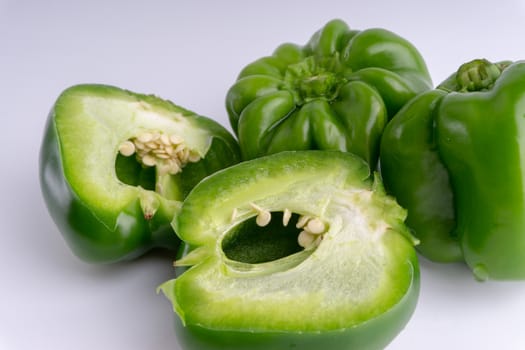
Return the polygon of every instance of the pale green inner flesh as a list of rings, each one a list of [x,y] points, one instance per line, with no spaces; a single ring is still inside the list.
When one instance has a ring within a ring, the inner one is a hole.
[[[75,192],[89,206],[97,210],[96,214],[107,226],[112,227],[117,220],[113,213],[118,213],[139,195],[139,191],[145,191],[138,186],[131,186],[119,180],[116,173],[115,166],[119,145],[123,142],[143,132],[160,130],[165,133],[178,135],[186,141],[188,147],[204,156],[210,145],[210,138],[205,131],[192,126],[190,121],[178,113],[126,96],[121,99],[79,94],[69,95],[57,107],[56,125],[67,179]]]
[[[305,201],[299,196],[294,195],[264,198],[273,204],[272,211],[289,209],[302,215],[314,213],[329,225],[322,242],[315,250],[306,254],[301,251],[280,259],[254,264],[231,261],[219,245],[214,256],[209,256],[206,261],[187,271],[174,282],[175,294],[175,309],[186,323],[219,329],[273,330],[307,331],[332,330],[347,328],[379,315],[397,303],[410,287],[414,272],[408,262],[413,250],[409,242],[399,234],[389,230],[389,226],[381,217],[382,199],[375,198],[369,190],[343,190],[323,184],[320,188],[310,187],[308,194],[311,211],[304,211]],[[219,241],[223,240],[229,230],[223,227],[225,234]]]

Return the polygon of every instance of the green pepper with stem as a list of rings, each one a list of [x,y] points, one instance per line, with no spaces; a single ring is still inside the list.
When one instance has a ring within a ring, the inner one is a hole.
[[[237,350],[332,349],[355,349],[366,350],[383,349],[406,325],[417,303],[419,288],[419,273],[413,238],[404,224],[406,213],[393,199],[385,194],[379,177],[372,177],[367,162],[352,154],[335,151],[286,151],[237,164],[205,178],[189,193],[172,225],[184,243],[181,256],[174,264],[187,270],[158,288],[170,299],[177,314],[177,337],[184,350],[206,350],[233,349]]]
[[[143,95],[105,85],[78,85],[67,89],[59,96],[50,113],[40,151],[40,181],[44,199],[53,220],[76,255],[89,262],[108,263],[134,258],[155,247],[177,250],[179,242],[170,225],[181,206],[181,202],[194,185],[207,175],[240,161],[238,144],[230,133],[213,120],[195,114],[170,102],[151,95]]]
[[[410,102],[397,114],[386,128],[381,145],[381,169],[386,188],[408,211],[407,223],[421,241],[420,250],[423,255],[435,261],[465,261],[478,279],[525,279],[525,197],[524,193],[525,175],[524,165],[525,152],[525,61],[492,63],[483,59],[477,59],[466,63],[434,90],[422,94]]]
[[[408,100],[420,93],[430,89],[432,85],[425,62],[415,47],[406,40],[391,32],[383,29],[352,30],[342,20],[332,20],[313,35],[306,45],[302,46],[290,43],[283,44],[274,51],[273,55],[261,58],[249,64],[241,71],[226,97],[226,105],[232,127],[238,136],[243,159],[249,159],[286,150],[307,150],[312,149],[345,151],[354,153],[366,160],[373,170],[377,164],[380,137],[387,122]]]

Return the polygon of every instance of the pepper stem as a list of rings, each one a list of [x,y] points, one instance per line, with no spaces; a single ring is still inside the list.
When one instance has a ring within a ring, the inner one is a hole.
[[[291,65],[286,69],[284,80],[293,91],[297,94],[296,101],[300,105],[316,99],[324,99],[330,101],[337,97],[339,88],[345,81],[345,76],[349,71],[349,69],[345,69],[340,62],[338,54],[334,57],[318,57],[310,56],[299,62]]]
[[[459,92],[478,91],[486,90],[492,87],[500,75],[505,66],[493,63],[485,59],[475,59],[460,66],[456,74],[456,84],[457,82]]]

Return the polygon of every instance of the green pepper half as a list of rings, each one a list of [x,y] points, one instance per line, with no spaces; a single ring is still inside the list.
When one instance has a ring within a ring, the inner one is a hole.
[[[177,249],[179,242],[171,227],[170,223],[180,208],[181,201],[196,183],[212,172],[235,163],[239,160],[238,144],[228,132],[215,122],[154,96],[137,94],[114,87],[102,85],[78,85],[65,90],[58,98],[50,113],[40,153],[40,179],[44,198],[53,219],[75,254],[86,261],[106,263],[133,258],[154,247]]]
[[[185,200],[180,213],[173,222],[176,232],[185,243],[183,256],[175,262],[175,266],[191,266],[175,279],[166,282],[159,288],[172,303],[179,318],[177,322],[178,339],[184,349],[305,349],[383,349],[406,325],[417,303],[419,288],[419,270],[412,238],[404,223],[406,212],[390,197],[386,196],[379,178],[372,179],[367,162],[352,154],[332,151],[286,151],[237,164],[207,177],[195,187]]]
[[[352,30],[341,20],[332,20],[314,34],[305,46],[287,43],[278,47],[271,56],[261,58],[247,65],[240,73],[235,83],[227,92],[226,105],[232,128],[238,135],[243,159],[249,159],[286,150],[306,150],[311,149],[349,151],[363,158],[374,168],[377,162],[380,136],[388,120],[410,99],[421,92],[430,89],[432,85],[425,62],[417,50],[409,42],[393,33],[384,29]]]
[[[524,188],[525,178],[524,162],[525,144],[525,62],[504,62],[494,64],[485,60],[474,60],[461,66],[457,72],[434,90],[420,95],[405,106],[393,119],[385,130],[381,146],[381,170],[386,187],[408,211],[407,223],[421,241],[420,249],[424,256],[436,261],[466,261],[478,279],[525,279],[525,192]]]

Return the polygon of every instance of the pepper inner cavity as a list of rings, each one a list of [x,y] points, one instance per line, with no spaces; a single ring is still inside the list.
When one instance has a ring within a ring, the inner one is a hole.
[[[155,191],[168,199],[182,200],[184,195],[180,190],[178,185],[183,168],[190,163],[195,163],[201,160],[199,153],[189,148],[180,136],[151,130],[146,130],[120,143],[115,164],[117,178],[124,183],[133,186],[138,186],[148,190]]]
[[[222,250],[229,259],[240,262],[254,264],[268,262],[282,258],[304,250],[312,249],[319,245],[322,240],[323,235],[327,230],[327,225],[318,218],[296,214],[286,209],[282,212],[270,212],[254,204],[250,205],[257,215],[235,226],[226,236],[222,242]]]
[[[199,154],[189,148],[180,136],[173,134],[167,134],[155,131],[145,131],[136,136],[122,142],[119,146],[119,153],[126,158],[135,155],[138,162],[145,167],[156,167],[159,176],[168,174],[174,175],[182,171],[182,168],[191,162],[198,162],[201,158]]]

